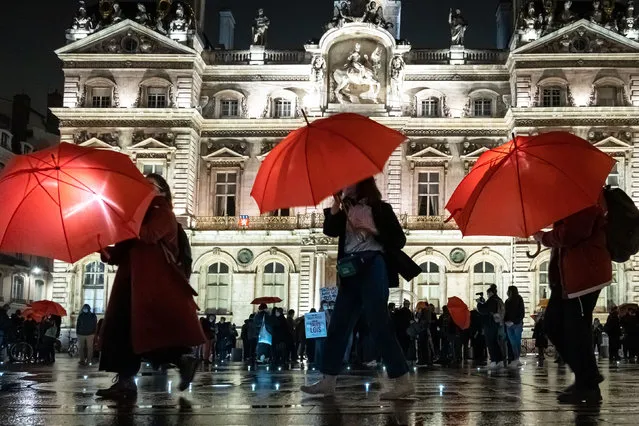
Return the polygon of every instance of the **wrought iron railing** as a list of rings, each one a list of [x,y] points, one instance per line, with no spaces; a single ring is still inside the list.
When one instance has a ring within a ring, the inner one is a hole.
[[[323,228],[323,213],[309,213],[290,216],[250,216],[247,220],[243,220],[239,217],[197,217],[195,223],[195,229],[200,230],[283,230],[312,229]],[[398,216],[400,223],[405,230],[454,230],[458,228],[453,221],[446,223],[447,216],[411,216],[404,214]]]

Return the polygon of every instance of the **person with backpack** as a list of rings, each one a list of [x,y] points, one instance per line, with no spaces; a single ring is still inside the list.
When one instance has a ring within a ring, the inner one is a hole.
[[[522,365],[520,361],[521,342],[523,330],[523,322],[525,315],[525,305],[523,299],[519,294],[517,287],[513,285],[508,287],[507,293],[508,297],[505,303],[505,316],[504,320],[506,328],[506,333],[512,352],[512,362],[509,363],[509,367],[517,368]]]
[[[557,398],[560,403],[578,404],[584,402],[597,405],[602,399],[598,384],[604,379],[599,372],[593,349],[593,336],[592,332],[593,312],[601,289],[612,283],[612,260],[608,248],[604,193],[603,191],[598,204],[582,210],[555,223],[550,232],[539,232],[534,235],[535,240],[552,249],[548,275],[551,294],[545,313],[546,333],[563,360],[569,365],[575,376],[574,384],[565,389]]]
[[[497,294],[497,286],[493,283],[486,292],[488,299],[484,300],[482,296],[477,301],[477,309],[479,313],[483,315],[484,332],[491,362],[488,368],[495,369],[504,367],[504,360],[505,356],[504,349],[504,326],[505,306],[502,300]]]
[[[118,267],[101,331],[101,349],[100,370],[116,373],[116,383],[108,389],[101,389],[95,394],[100,398],[117,400],[137,397],[137,387],[134,378],[138,371],[143,357],[155,365],[174,364],[179,368],[181,380],[177,388],[181,391],[187,389],[194,376],[199,362],[191,354],[192,348],[207,342],[197,315],[197,306],[193,297],[197,295],[190,285],[183,265],[178,264],[181,254],[179,228],[173,209],[170,187],[162,175],[150,174],[146,178],[156,191],[156,196],[151,202],[140,229],[138,238],[125,241],[101,250],[102,261]]]

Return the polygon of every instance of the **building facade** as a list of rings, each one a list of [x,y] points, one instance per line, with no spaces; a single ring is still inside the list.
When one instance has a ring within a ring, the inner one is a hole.
[[[482,153],[508,140],[512,134],[529,135],[564,129],[584,138],[619,160],[608,182],[622,188],[639,204],[639,47],[633,6],[600,2],[548,7],[551,2],[532,2],[515,11],[518,21],[504,26],[515,30],[507,50],[475,50],[464,47],[467,24],[462,14],[453,10],[450,17],[451,44],[442,49],[418,49],[400,35],[401,3],[396,0],[337,2],[324,34],[295,51],[274,50],[268,47],[269,11],[258,15],[253,25],[253,43],[248,50],[205,50],[198,31],[199,13],[188,2],[172,4],[166,13],[150,1],[145,8],[117,10],[92,21],[90,8],[80,10],[67,36],[69,43],[57,51],[65,74],[64,107],[53,110],[60,120],[61,141],[119,151],[129,155],[144,173],[155,172],[166,176],[174,189],[175,213],[188,229],[195,261],[191,284],[199,294],[197,301],[202,311],[224,314],[238,324],[255,309],[249,302],[257,296],[280,296],[284,305],[302,313],[320,305],[320,288],[335,286],[336,240],[323,236],[321,206],[287,209],[261,216],[249,193],[260,164],[274,146],[292,130],[304,125],[302,109],[311,120],[341,112],[357,112],[403,132],[408,140],[392,154],[383,173],[377,179],[384,196],[393,206],[407,234],[406,252],[423,268],[423,274],[392,292],[391,299],[428,300],[440,308],[453,295],[470,303],[490,284],[496,283],[502,296],[510,284],[517,285],[530,313],[548,293],[548,250],[531,260],[525,254],[535,248],[531,241],[500,237],[463,237],[452,223],[446,223],[445,202]],[[102,312],[108,301],[115,270],[93,255],[74,264],[55,261],[52,297],[73,313],[87,302]],[[639,258],[615,267],[615,283],[602,292],[597,312],[605,313],[612,304],[639,301]],[[234,21],[225,10],[220,30],[227,46]]]

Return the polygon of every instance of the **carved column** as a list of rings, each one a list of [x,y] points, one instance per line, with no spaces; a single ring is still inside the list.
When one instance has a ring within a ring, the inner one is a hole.
[[[302,253],[300,257],[299,288],[299,314],[301,315],[309,311],[313,306],[313,275],[313,253]]]
[[[388,161],[387,174],[387,195],[388,201],[392,206],[396,213],[400,213],[402,202],[402,187],[401,183],[402,175],[402,153],[403,147],[401,144],[391,155]]]
[[[326,253],[322,252],[315,253],[315,284],[314,282],[315,294],[314,303],[312,307],[319,309],[319,305],[321,301],[320,288],[325,287]]]

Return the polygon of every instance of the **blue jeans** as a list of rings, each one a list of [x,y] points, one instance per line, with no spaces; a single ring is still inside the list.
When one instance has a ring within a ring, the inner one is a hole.
[[[390,378],[396,378],[408,373],[408,366],[391,324],[387,306],[389,292],[387,271],[385,260],[380,253],[366,260],[364,264],[360,266],[360,271],[356,276],[342,279],[334,310],[331,319],[326,340],[324,358],[321,363],[321,371],[326,375],[338,375],[342,369],[345,351],[359,316],[363,315],[370,328],[371,338],[376,344],[380,351]]]
[[[518,324],[514,324],[510,327],[506,327],[508,341],[510,342],[511,347],[514,359],[519,359],[521,350],[521,344],[523,328],[523,322]]]

